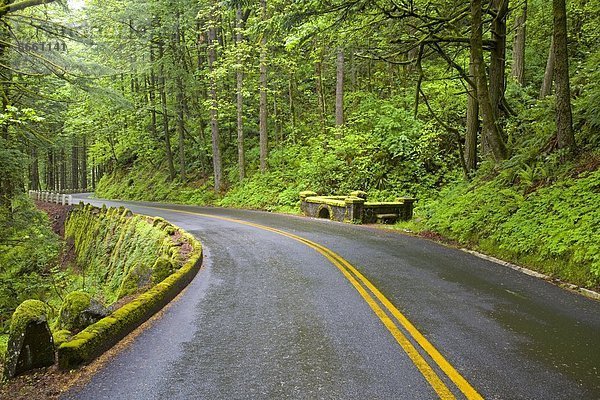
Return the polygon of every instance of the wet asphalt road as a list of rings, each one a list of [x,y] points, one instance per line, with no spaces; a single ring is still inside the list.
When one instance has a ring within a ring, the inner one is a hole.
[[[63,397],[72,399],[435,399],[436,393],[356,290],[326,258],[299,242],[277,234],[228,221],[176,212],[184,210],[245,220],[280,229],[322,244],[348,260],[373,282],[485,399],[600,399],[600,303],[566,291],[548,283],[463,252],[417,238],[372,228],[262,212],[146,203],[104,202],[108,205],[125,205],[135,212],[162,217],[192,233],[204,243],[205,265],[185,292],[167,310],[165,314],[93,377],[88,385]],[[438,373],[458,398],[465,398],[442,373]],[[170,208],[161,210],[144,206]]]

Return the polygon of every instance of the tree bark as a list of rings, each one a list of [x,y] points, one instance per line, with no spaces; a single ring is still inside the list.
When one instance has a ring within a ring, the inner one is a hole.
[[[55,177],[54,171],[55,157],[54,150],[49,148],[48,153],[48,158],[46,168],[46,189],[49,190],[54,190],[55,186]]]
[[[473,60],[479,107],[483,122],[484,134],[484,138],[492,153],[493,158],[497,161],[505,159],[507,155],[507,151],[497,119],[494,106],[491,99],[487,81],[483,56],[482,31],[482,15],[481,0],[471,0],[471,49]]]
[[[88,184],[87,179],[87,139],[85,135],[84,135],[82,140],[81,157],[81,189],[87,189]]]
[[[91,178],[91,187],[92,191],[94,191],[96,187],[96,183],[97,179],[96,178],[97,168],[95,164],[95,160],[93,159],[92,159]]]
[[[552,37],[551,40],[547,62],[545,71],[540,92],[540,100],[551,94],[552,90],[552,86],[554,79],[554,66],[555,62],[554,41],[554,37]]]
[[[244,180],[245,176],[245,160],[244,137],[243,112],[243,72],[242,68],[243,62],[242,56],[240,53],[241,51],[238,47],[238,62],[239,66],[236,71],[236,105],[237,127],[237,138],[238,160],[239,178],[240,182]],[[239,47],[243,40],[241,31],[243,27],[242,7],[238,5],[236,12],[236,43]]]
[[[30,180],[31,180],[30,184],[31,190],[35,191],[39,190],[39,163],[37,147],[33,146],[31,150],[31,175]]]
[[[159,92],[161,104],[163,120],[163,127],[165,150],[169,171],[170,179],[174,180],[176,176],[170,139],[169,124],[165,79],[163,64],[164,60],[164,46],[162,41],[158,41],[159,75]]]
[[[506,19],[508,11],[508,0],[492,0],[492,9],[495,15],[492,21],[491,31],[493,40],[495,44],[492,48],[490,54],[489,79],[489,86],[490,98],[497,121],[503,114],[501,106],[504,99],[506,85],[505,81],[506,59]]]
[[[288,88],[289,106],[291,118],[292,129],[294,130],[296,126],[296,115],[294,97],[294,79],[295,77],[293,73],[291,73],[288,82]]]
[[[216,30],[215,26],[216,20],[214,13],[214,8],[219,6],[215,3],[211,11],[210,20],[211,18],[210,25],[208,32],[208,64],[210,76],[210,97],[212,101],[210,111],[213,160],[214,186],[216,192],[221,192],[222,170],[222,165],[220,149],[220,143],[218,119],[218,100],[216,86],[216,82],[213,74],[214,70],[214,65],[216,61],[216,52],[215,48],[216,44]]]
[[[23,1],[14,2],[0,6],[0,18],[6,14],[11,13],[17,11],[23,10],[30,7],[47,4],[48,4],[53,2],[57,0],[21,0]],[[4,0],[3,3],[7,3]]]
[[[466,124],[465,149],[465,164],[468,172],[472,172],[476,170],[477,166],[477,152],[478,136],[480,127],[479,118],[479,104],[477,98],[477,93],[476,88],[467,83],[468,87],[467,120]],[[469,74],[472,81],[476,82],[475,76],[473,55],[471,52],[471,58],[469,68]]]
[[[182,182],[184,182],[186,178],[185,146],[185,124],[184,119],[186,107],[185,92],[183,80],[181,73],[184,71],[178,71],[179,74],[176,79],[177,91],[176,99],[177,105],[177,121],[178,143],[180,177]],[[183,65],[182,57],[179,57],[180,66]]]
[[[336,108],[335,112],[336,120],[336,126],[340,127],[340,126],[344,125],[344,48],[338,48],[336,64],[337,69],[336,80]]]
[[[67,177],[67,164],[66,155],[64,147],[60,149],[60,165],[59,170],[60,180],[59,189],[63,190],[68,188]]]
[[[573,152],[575,151],[575,140],[572,122],[571,100],[569,74],[567,39],[567,20],[565,0],[553,0],[554,30],[554,51],[555,57],[554,70],[556,89],[556,120],[558,149],[567,149]]]
[[[155,63],[153,45],[151,42],[150,47],[150,72],[148,93],[149,97],[150,110],[151,118],[150,127],[150,131],[152,138],[157,139],[157,127],[156,104],[156,96],[155,92],[156,86],[156,76],[154,70],[154,61]]]
[[[523,86],[525,81],[525,54],[526,32],[527,10],[527,0],[525,0],[520,14],[515,18],[514,29],[515,33],[514,35],[512,57],[513,60],[511,72],[512,76],[519,85]]]
[[[266,55],[266,47],[267,39],[266,34],[264,31],[261,36],[260,65],[260,92],[259,113],[260,157],[260,168],[261,172],[265,172],[267,168],[268,142],[267,123],[267,78]],[[262,15],[262,20],[265,21],[267,17],[266,0],[260,0]]]
[[[71,189],[79,189],[79,163],[78,156],[77,141],[75,137],[72,138],[71,159]]]

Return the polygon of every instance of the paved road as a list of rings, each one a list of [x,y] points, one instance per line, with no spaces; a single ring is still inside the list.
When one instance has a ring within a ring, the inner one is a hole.
[[[474,256],[421,239],[371,228],[304,218],[249,211],[142,203],[104,202],[110,205],[125,205],[134,212],[160,216],[185,229],[201,240],[205,250],[205,265],[181,297],[169,307],[164,315],[105,367],[82,390],[67,394],[67,399],[436,399],[440,394],[401,347],[382,317],[377,315],[356,288],[328,258],[296,240],[271,231],[207,216],[212,215],[244,220],[288,232],[324,246],[343,257],[372,282],[476,392],[487,399],[600,399],[600,303]],[[408,330],[399,328],[442,383],[457,398],[466,398],[458,384],[444,373],[445,369],[423,350]],[[386,310],[392,325],[401,326]]]

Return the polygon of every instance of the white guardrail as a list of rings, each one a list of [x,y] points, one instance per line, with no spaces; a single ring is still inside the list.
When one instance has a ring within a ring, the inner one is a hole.
[[[37,191],[29,190],[29,196],[34,199],[40,201],[48,202],[65,205],[73,205],[73,196],[71,195],[54,192],[42,191]]]

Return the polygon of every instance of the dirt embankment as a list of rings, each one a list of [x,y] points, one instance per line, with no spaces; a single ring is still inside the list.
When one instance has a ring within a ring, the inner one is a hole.
[[[47,213],[52,224],[52,228],[55,233],[64,238],[64,229],[66,220],[69,212],[73,207],[72,205],[68,206],[57,204],[50,203],[39,201],[35,201],[36,207],[41,210]]]

